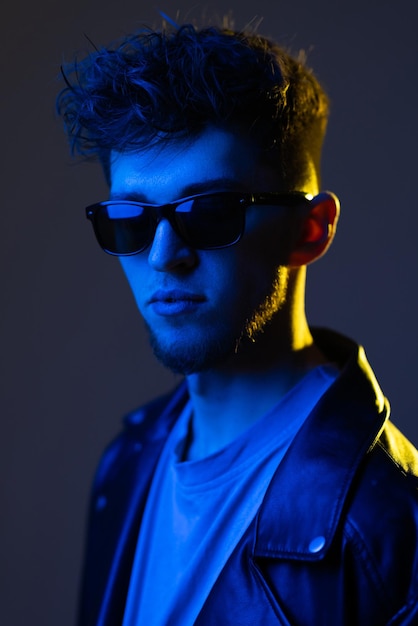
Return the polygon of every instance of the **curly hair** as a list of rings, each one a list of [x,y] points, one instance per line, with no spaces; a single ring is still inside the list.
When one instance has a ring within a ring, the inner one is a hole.
[[[328,114],[328,97],[302,58],[295,58],[268,38],[259,35],[214,27],[197,29],[190,24],[171,31],[143,30],[110,47],[98,49],[80,62],[76,62],[62,70],[66,85],[57,98],[57,111],[63,117],[73,154],[100,158],[108,178],[109,152],[144,149],[152,142],[196,136],[210,124],[238,130],[254,138],[259,146],[262,159],[278,169],[290,188],[297,186],[297,181],[306,166],[308,156],[319,178],[319,160]]]

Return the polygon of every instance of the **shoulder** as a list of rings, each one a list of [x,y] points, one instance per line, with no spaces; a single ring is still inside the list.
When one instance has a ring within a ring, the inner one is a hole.
[[[383,430],[366,455],[352,486],[351,495],[348,499],[348,504],[343,531],[346,546],[357,561],[362,564],[362,569],[374,587],[378,588],[383,596],[394,601],[403,597],[406,606],[414,606],[418,600],[418,454],[414,447],[391,422],[387,422]]]
[[[123,467],[129,466],[131,458],[137,458],[139,453],[145,448],[147,444],[165,439],[179,413],[187,400],[186,386],[183,382],[176,389],[154,399],[124,416],[122,421],[123,427],[116,437],[111,441],[104,451],[99,462],[95,477],[94,485],[97,489],[104,481],[108,481],[120,473]]]
[[[350,510],[350,515],[360,521],[364,527],[370,524],[371,519],[377,517],[380,521],[379,526],[394,534],[399,534],[400,529],[397,525],[396,520],[403,519],[405,524],[408,519],[418,527],[418,452],[412,444],[391,422],[387,421],[383,429],[366,454],[353,487],[354,498]],[[406,530],[404,524],[401,530]]]

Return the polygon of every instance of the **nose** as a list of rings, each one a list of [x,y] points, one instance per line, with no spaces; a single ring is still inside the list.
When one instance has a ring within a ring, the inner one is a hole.
[[[176,233],[167,219],[163,219],[158,224],[151,247],[148,258],[149,265],[155,270],[163,272],[170,272],[190,269],[196,265],[197,261],[197,256],[196,251],[185,243]]]

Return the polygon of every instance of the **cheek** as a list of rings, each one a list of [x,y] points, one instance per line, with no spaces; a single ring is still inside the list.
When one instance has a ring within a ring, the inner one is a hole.
[[[247,249],[247,255],[254,259],[255,263],[261,266],[274,268],[287,265],[297,237],[297,225],[294,218],[290,215],[277,215],[277,208],[270,212],[268,207],[266,207],[266,213],[260,214],[255,212],[247,216],[246,231],[241,243],[243,248]]]
[[[273,234],[262,238],[249,238],[240,242],[237,246],[237,274],[241,282],[247,283],[248,289],[253,289],[258,287],[262,288],[270,284],[279,267],[285,264],[286,253]]]
[[[245,246],[239,244],[225,251],[227,255],[223,262],[214,264],[210,273],[205,276],[217,293],[216,298],[218,305],[219,312],[229,320],[236,318],[240,320],[248,318],[252,314],[253,310],[259,306],[271,292],[274,281],[277,274],[277,264],[265,258],[261,249]]]

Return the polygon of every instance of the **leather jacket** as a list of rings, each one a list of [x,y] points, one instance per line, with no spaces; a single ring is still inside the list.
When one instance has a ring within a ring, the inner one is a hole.
[[[362,348],[342,336],[322,329],[314,332],[316,343],[332,362],[339,364],[341,373],[308,417],[276,471],[258,513],[239,542],[211,591],[196,621],[197,625],[270,626],[418,626],[418,453],[389,420],[389,406],[378,385]],[[122,624],[125,602],[141,519],[154,469],[168,433],[187,399],[186,385],[182,384],[177,390],[128,415],[123,431],[109,447],[102,458],[93,487],[78,626],[118,626]]]

